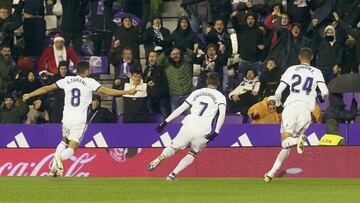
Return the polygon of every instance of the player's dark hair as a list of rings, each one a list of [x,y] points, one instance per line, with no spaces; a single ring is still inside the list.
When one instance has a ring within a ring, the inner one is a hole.
[[[300,52],[300,58],[304,59],[305,60],[311,61],[313,56],[313,53],[311,48],[305,47],[301,49]]]
[[[85,72],[85,71],[90,69],[90,66],[88,62],[86,61],[80,61],[77,65],[77,70],[76,68],[77,74],[81,74]]]
[[[219,74],[215,72],[212,72],[208,74],[206,82],[207,85],[211,85],[218,86],[220,84],[219,79]]]

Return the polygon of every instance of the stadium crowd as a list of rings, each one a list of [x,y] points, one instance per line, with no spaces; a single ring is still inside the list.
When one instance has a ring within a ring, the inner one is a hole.
[[[25,104],[21,100],[21,95],[32,91],[44,85],[51,84],[65,76],[75,74],[78,61],[95,57],[109,62],[104,74],[108,74],[113,66],[112,87],[118,89],[129,89],[135,87],[141,90],[137,94],[112,99],[112,112],[101,106],[101,97],[94,95],[92,104],[89,108],[89,117],[94,117],[93,122],[116,122],[120,113],[124,123],[146,123],[153,114],[160,114],[166,117],[183,102],[194,89],[205,87],[206,76],[210,71],[219,73],[222,85],[220,89],[229,99],[228,112],[241,114],[244,123],[280,123],[281,116],[275,111],[273,95],[280,81],[280,77],[288,67],[299,63],[298,55],[301,48],[310,47],[315,54],[312,64],[321,70],[327,83],[341,74],[358,73],[360,68],[360,0],[182,0],[181,5],[185,15],[179,16],[176,30],[170,30],[164,27],[161,14],[163,1],[159,0],[20,0],[13,5],[13,1],[4,0],[0,6],[0,98],[3,102],[0,108],[0,123],[25,123],[30,124],[51,122],[56,123],[61,122],[64,94],[61,89],[53,94],[29,100]],[[49,33],[45,20],[47,16],[55,14],[57,6],[61,3],[63,13],[57,17],[61,25]],[[319,106],[313,113],[314,122],[323,123]],[[353,120],[358,112],[356,102],[349,117],[345,120]],[[141,55],[140,44],[144,46],[144,59]],[[123,14],[119,20],[113,20],[118,13]],[[327,118],[344,121],[333,116]]]

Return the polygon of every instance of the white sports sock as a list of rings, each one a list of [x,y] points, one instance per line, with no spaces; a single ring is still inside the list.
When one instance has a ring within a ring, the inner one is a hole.
[[[282,141],[282,147],[284,148],[288,148],[294,146],[298,145],[297,144],[298,139],[293,137],[290,137],[286,138],[286,139]]]
[[[161,155],[159,156],[164,156],[164,159],[168,158],[174,155],[175,154],[175,150],[171,147],[166,147],[163,151]]]
[[[268,176],[273,177],[274,177],[274,176],[277,171],[281,166],[285,159],[289,156],[290,152],[291,149],[289,148],[285,149],[282,149],[278,155],[274,163],[272,168],[267,174]]]
[[[195,158],[193,155],[189,154],[187,154],[179,163],[175,169],[174,168],[173,173],[177,175],[178,174],[189,165],[192,163]]]
[[[61,157],[61,158],[63,161],[68,159],[72,157],[71,156],[74,154],[74,149],[73,149],[69,147],[67,149],[62,152]]]
[[[55,152],[54,156],[57,155],[61,155],[63,151],[67,148],[67,144],[64,142],[60,142],[57,147]],[[56,163],[53,159],[52,167],[51,165],[51,170],[55,171],[56,169]]]

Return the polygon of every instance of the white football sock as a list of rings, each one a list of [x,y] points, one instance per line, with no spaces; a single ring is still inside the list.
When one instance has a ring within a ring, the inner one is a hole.
[[[269,175],[267,176],[274,177],[275,174],[287,157],[289,156],[290,152],[291,149],[289,148],[285,149],[282,149],[278,155],[274,163],[272,169],[266,174]]]
[[[162,155],[164,158],[165,159],[170,157],[174,155],[175,154],[175,150],[171,147],[166,147],[163,151],[161,155],[160,154],[160,158]]]
[[[297,144],[298,139],[293,137],[290,137],[286,138],[286,139],[282,141],[282,147],[284,148],[288,148],[294,146],[298,145]]]
[[[189,154],[187,154],[179,163],[173,171],[173,173],[177,175],[178,174],[189,165],[192,163],[195,158],[193,155]]]
[[[67,148],[67,144],[64,142],[60,142],[56,149],[54,156],[57,155],[61,155],[63,151]],[[51,165],[51,170],[54,171],[56,170],[56,163],[53,159],[52,167]]]
[[[61,157],[61,158],[63,161],[68,159],[72,157],[71,156],[74,154],[74,149],[73,149],[69,147],[67,149],[62,152]]]

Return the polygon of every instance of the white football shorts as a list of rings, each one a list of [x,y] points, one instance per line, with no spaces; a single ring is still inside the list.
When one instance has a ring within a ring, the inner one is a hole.
[[[308,109],[308,108],[295,104],[291,104],[287,106],[283,110],[282,114],[281,133],[286,132],[291,133],[293,137],[297,137],[304,133],[307,129],[309,126],[311,122],[311,113]]]

